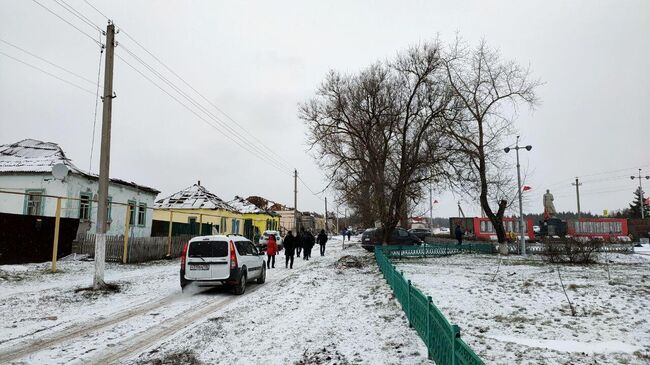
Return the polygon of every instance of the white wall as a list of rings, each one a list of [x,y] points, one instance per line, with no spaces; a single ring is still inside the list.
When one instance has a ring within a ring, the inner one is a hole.
[[[0,190],[10,191],[23,193],[32,189],[42,189],[46,195],[61,196],[79,199],[81,192],[91,192],[95,200],[98,187],[98,182],[82,176],[70,174],[62,181],[53,179],[50,174],[30,174],[26,173],[18,175],[0,175]],[[126,203],[131,200],[136,202],[136,207],[141,203],[145,203],[147,207],[144,226],[137,226],[137,210],[136,214],[136,224],[131,226],[129,234],[134,237],[145,237],[150,236],[153,211],[152,210],[156,195],[151,193],[139,191],[135,188],[111,183],[109,187],[109,195],[114,203]],[[24,214],[25,195],[19,195],[0,193],[0,212],[18,214]],[[113,204],[111,208],[111,219],[107,234],[112,235],[123,235],[126,218],[126,206]],[[79,218],[79,200],[62,200],[61,217]],[[80,227],[90,227],[89,232],[96,232],[97,203],[93,202],[91,208],[90,221],[80,222]],[[43,216],[55,216],[56,206],[56,198],[43,198]]]

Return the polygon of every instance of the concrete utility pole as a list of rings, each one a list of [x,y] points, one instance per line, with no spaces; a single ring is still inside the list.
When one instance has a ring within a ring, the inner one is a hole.
[[[298,221],[297,199],[297,169],[294,169],[294,223],[296,234],[299,232]]]
[[[107,224],[110,153],[111,123],[113,91],[114,40],[115,30],[114,24],[109,21],[106,32],[106,48],[104,90],[103,95],[102,136],[101,141],[100,164],[97,219],[96,224],[95,255],[95,269],[93,283],[93,289],[99,289],[104,286],[105,251]],[[128,220],[125,224],[129,224]]]
[[[328,226],[328,222],[327,205],[327,197],[324,198],[325,204],[325,230],[327,234],[329,231]]]
[[[429,187],[430,199],[429,198],[430,206],[430,213],[429,228],[432,232],[433,228],[433,209],[432,188],[431,183]]]
[[[580,199],[579,194],[579,186],[583,185],[581,184],[583,183],[579,183],[579,178],[577,177],[576,176],[575,183],[572,183],[572,185],[576,186],[577,207],[577,215],[579,220],[581,217]]]
[[[633,181],[637,177],[639,181],[639,189],[641,204],[641,218],[645,220],[645,208],[644,193],[642,189],[642,177],[641,173],[642,169],[638,168],[638,172],[639,170],[638,177],[634,176],[630,176]],[[646,176],[643,178],[647,179],[650,179],[650,176]]]

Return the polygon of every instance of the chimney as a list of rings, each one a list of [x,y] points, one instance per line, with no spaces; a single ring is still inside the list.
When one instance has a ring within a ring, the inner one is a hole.
[[[201,183],[199,179],[197,182],[198,187],[199,186],[201,186]]]

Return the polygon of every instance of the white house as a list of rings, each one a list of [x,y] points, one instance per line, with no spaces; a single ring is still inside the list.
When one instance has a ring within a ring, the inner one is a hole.
[[[13,144],[0,145],[0,213],[4,213],[47,216],[55,216],[57,199],[46,196],[61,196],[69,199],[62,199],[61,217],[80,218],[79,233],[94,233],[96,228],[97,206],[98,176],[81,170],[72,163],[57,144],[30,139],[26,139]],[[109,202],[129,204],[131,208],[130,223],[130,235],[134,237],[146,237],[151,235],[152,209],[158,190],[131,182],[111,178],[109,186]],[[108,235],[120,235],[124,233],[126,217],[126,205],[110,204],[108,214]],[[11,193],[27,193],[25,195]]]

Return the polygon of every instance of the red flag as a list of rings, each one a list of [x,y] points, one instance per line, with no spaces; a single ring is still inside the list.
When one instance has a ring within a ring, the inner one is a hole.
[[[528,191],[532,189],[530,186],[524,185],[522,190],[523,192]]]
[[[647,205],[650,205],[650,197],[649,199],[647,199],[643,202]]]

